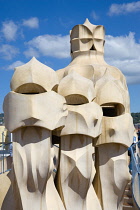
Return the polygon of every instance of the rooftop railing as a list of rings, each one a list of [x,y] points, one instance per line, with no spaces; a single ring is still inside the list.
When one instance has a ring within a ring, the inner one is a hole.
[[[2,142],[0,142],[0,174],[7,172],[5,171],[10,171],[11,169],[11,164],[9,164],[9,160],[11,162],[13,161],[8,159],[10,158],[11,160],[12,158],[12,143],[10,138],[7,139],[8,141],[9,142],[5,142],[6,139],[7,137],[4,132],[1,133],[2,137]],[[6,157],[10,157],[8,158]]]
[[[138,208],[139,210],[140,208],[140,141],[134,144],[130,147],[131,155],[130,160],[132,172],[131,171],[132,175],[132,195],[136,205]]]

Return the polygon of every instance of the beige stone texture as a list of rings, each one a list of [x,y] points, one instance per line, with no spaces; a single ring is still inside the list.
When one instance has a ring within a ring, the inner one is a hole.
[[[93,179],[96,171],[95,170],[94,163],[92,157],[93,150],[92,143],[92,138],[84,135],[78,135],[74,134],[76,135],[68,135],[61,137],[61,146],[60,163],[59,174],[60,172],[59,179],[60,177],[59,184],[59,190],[61,197],[64,202],[65,206],[67,210],[75,209],[79,210],[83,209],[84,210],[88,210],[90,205],[90,209],[98,209],[100,210],[101,208],[99,201],[95,192],[94,191],[92,184]],[[94,202],[91,201],[94,200]]]
[[[53,151],[51,148],[51,132],[43,128],[31,126],[19,129],[13,134],[13,156],[14,170],[18,188],[22,205],[22,209],[29,210],[33,208],[37,210],[40,209],[51,209],[49,206],[52,206],[52,209],[59,209],[64,209],[63,205],[55,188],[52,176],[53,165],[52,162]],[[50,199],[52,197],[55,199],[52,203]]]
[[[84,132],[84,127],[86,128],[85,124],[89,125],[87,119],[92,118],[94,112],[99,113],[97,108],[91,110],[87,108],[88,104],[79,105],[74,107],[71,113],[71,106],[68,106],[69,113],[66,122],[66,127],[63,128],[60,135],[62,135],[61,140],[69,136],[65,136],[62,134],[68,134],[73,136],[73,133],[80,133],[81,129],[82,134],[91,136],[96,138],[91,141],[95,144],[92,144],[96,147],[95,151],[96,181],[94,185],[98,198],[103,210],[122,209],[122,198],[125,186],[130,178],[128,170],[128,166],[127,147],[131,145],[134,129],[131,116],[130,115],[129,96],[125,78],[121,71],[115,67],[108,65],[104,60],[103,53],[104,55],[104,30],[103,26],[97,26],[93,25],[88,20],[82,25],[78,25],[73,28],[70,35],[71,41],[71,50],[72,62],[65,68],[57,71],[60,83],[69,75],[74,72],[78,73],[83,77],[92,81],[95,88],[95,95],[94,102],[96,107],[101,106],[103,111],[102,125],[101,130],[101,135],[97,139],[93,134],[98,127],[91,125],[89,130],[92,135],[88,132]],[[85,106],[85,114],[84,116],[86,123],[82,123],[81,110]],[[77,90],[75,90],[75,94],[77,94]],[[95,118],[92,119],[95,123]],[[67,128],[72,131],[67,131]]]
[[[50,130],[53,130],[60,127],[64,126],[65,119],[68,113],[67,108],[66,102],[64,97],[60,95],[53,91],[37,94],[21,94],[11,91],[5,98],[4,103],[5,121],[5,125],[7,129],[11,132],[15,131],[18,128],[28,126],[38,126],[46,128]],[[21,114],[16,114],[17,112]]]
[[[105,52],[104,51],[104,27],[99,25],[97,26],[92,24],[86,19],[85,23],[82,25],[77,25],[74,27],[73,28],[70,35],[71,41],[71,49],[73,53],[74,54],[80,51],[80,52],[84,51],[88,51],[91,49],[95,50],[101,53]]]
[[[95,86],[96,94],[97,95],[95,100],[99,105],[104,106],[107,104],[111,104],[117,106],[118,104],[117,110],[118,108],[117,115],[118,115],[129,112],[129,102],[128,93],[127,89],[123,85],[120,80],[119,80],[115,78],[111,75],[110,76],[109,70],[106,70],[105,74],[97,81]]]
[[[10,172],[5,172],[7,173],[0,174],[0,210],[2,205],[2,204],[5,197],[7,193],[11,183],[8,177],[7,178],[7,174]]]
[[[58,93],[66,98],[67,104],[82,104],[90,102],[95,98],[95,92],[93,84],[93,82],[86,78],[81,76],[77,73],[76,72],[72,72],[61,80],[59,85],[58,88]],[[69,88],[68,84],[72,84],[71,85]]]
[[[126,79],[119,69],[106,63],[104,59],[104,52],[105,34],[104,27],[100,25],[92,25],[87,18],[84,24],[74,26],[70,33],[71,52],[72,60],[68,66],[55,72],[54,70],[41,63],[34,58],[26,64],[16,68],[11,81],[11,91],[5,98],[4,102],[5,124],[6,128],[13,133],[13,167],[10,179],[12,183],[2,205],[2,210],[10,209],[8,200],[11,200],[12,206],[10,210],[61,210],[65,209],[70,210],[122,210],[122,202],[125,187],[129,179],[127,148],[132,143],[134,131],[134,127],[130,113],[129,95],[126,83]]]
[[[58,79],[55,71],[49,67],[43,64],[37,60],[33,57],[29,62],[21,66],[15,68],[15,71],[11,80],[11,82],[10,87],[11,85],[11,90],[20,93],[39,93],[48,91],[52,90],[56,90],[56,89],[58,85]],[[46,81],[47,79],[47,83]]]
[[[88,66],[83,64],[82,66],[80,65],[76,65],[76,69],[75,66],[74,64],[74,66],[72,65],[65,69],[64,76],[66,76],[74,72],[75,72],[82,76],[83,77],[87,78],[88,79],[89,79],[94,82],[94,69],[92,65],[88,65]],[[60,70],[55,73],[59,74]]]
[[[93,138],[95,138],[101,134],[101,128],[102,114],[102,110],[100,106],[94,102],[76,106],[70,105],[68,107],[68,115],[66,119],[65,126],[62,130],[61,132],[61,136],[75,134],[80,134],[89,136]],[[90,115],[87,114],[87,109],[89,113],[90,111]],[[72,125],[71,127],[71,123],[72,121]]]
[[[54,184],[53,175],[54,163],[53,165],[54,149],[52,146],[52,130],[59,129],[64,126],[66,117],[68,113],[65,98],[52,90],[54,86],[51,84],[56,84],[56,80],[57,76],[54,71],[46,67],[35,59],[32,59],[29,63],[16,69],[14,76],[16,79],[12,79],[12,85],[16,87],[15,91],[11,91],[5,98],[4,103],[5,121],[5,125],[13,134],[13,176],[11,179],[13,187],[9,193],[13,193],[13,208],[25,210],[35,209],[33,210],[46,209],[65,209]],[[46,85],[46,91],[42,92],[40,88],[37,92],[32,91],[31,86],[35,84],[41,84],[42,76],[48,79],[48,83],[42,84],[42,86]],[[30,86],[28,84],[26,76],[31,70],[30,79]],[[8,206],[6,198],[3,204],[3,209]],[[21,78],[20,70],[25,74],[24,79]],[[50,201],[53,196],[54,202]],[[20,88],[22,83],[22,88],[18,89],[18,85]],[[45,74],[41,72],[46,70]]]
[[[99,146],[96,152],[96,159],[97,163],[95,163],[99,166],[96,166],[97,173],[94,182],[94,187],[102,205],[102,209],[109,210],[113,209],[114,210],[122,210],[122,208],[123,194],[126,186],[131,177],[128,171],[128,156],[127,147],[121,144],[109,143],[111,144],[103,144]]]
[[[133,120],[130,114],[128,113],[122,115],[114,117],[103,117],[102,122],[102,131],[101,135],[100,135],[98,140],[96,146],[103,144],[112,143],[117,143],[122,144],[127,147],[129,147],[132,143],[134,131],[135,129],[133,124]]]

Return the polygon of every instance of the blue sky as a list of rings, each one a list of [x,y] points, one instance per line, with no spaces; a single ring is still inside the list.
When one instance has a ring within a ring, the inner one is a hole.
[[[90,22],[96,25],[104,25],[106,32],[105,57],[106,62],[119,68],[123,72],[126,77],[130,93],[131,105],[131,112],[140,112],[140,33],[140,1],[120,0],[59,0],[0,0],[0,112],[2,112],[2,106],[4,97],[10,90],[10,80],[13,74],[14,67],[21,65],[29,61],[34,56],[40,61],[56,70],[63,68],[68,65],[71,60],[69,52],[69,32],[75,25],[84,23],[85,19],[88,18]]]

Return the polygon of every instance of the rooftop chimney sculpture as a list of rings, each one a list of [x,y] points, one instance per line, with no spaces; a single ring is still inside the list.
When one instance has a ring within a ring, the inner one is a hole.
[[[108,65],[104,60],[104,38],[105,34],[103,26],[98,26],[91,24],[87,18],[84,24],[74,26],[70,33],[72,62],[62,70],[55,71],[41,63],[34,58],[26,64],[16,68],[11,81],[11,92],[5,97],[4,104],[5,124],[7,129],[13,133],[13,166],[11,178],[11,186],[8,193],[12,194],[11,199],[12,207],[8,208],[9,202],[6,196],[1,210],[32,210],[73,210],[121,210],[124,190],[129,179],[127,149],[132,141],[134,130],[132,119],[129,109],[129,95],[124,75],[115,67]]]

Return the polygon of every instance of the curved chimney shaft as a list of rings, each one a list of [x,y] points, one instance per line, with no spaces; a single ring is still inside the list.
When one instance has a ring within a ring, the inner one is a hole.
[[[14,172],[13,187],[17,189],[14,193],[14,209],[30,210],[32,209],[36,210],[59,209],[65,209],[54,184],[53,175],[53,171],[55,167],[53,163],[54,153],[54,149],[52,143],[52,130],[63,127],[65,124],[65,119],[68,113],[65,98],[54,91],[53,88],[58,85],[57,73],[34,58],[30,62],[20,67],[16,68],[15,72],[11,81],[11,86],[12,90],[5,98],[4,102],[5,124],[8,130],[13,133],[13,168]],[[55,198],[53,204],[51,201],[51,197]],[[16,198],[18,193],[19,198],[18,202]],[[48,82],[45,81],[48,77]],[[18,203],[20,199],[21,203]]]

